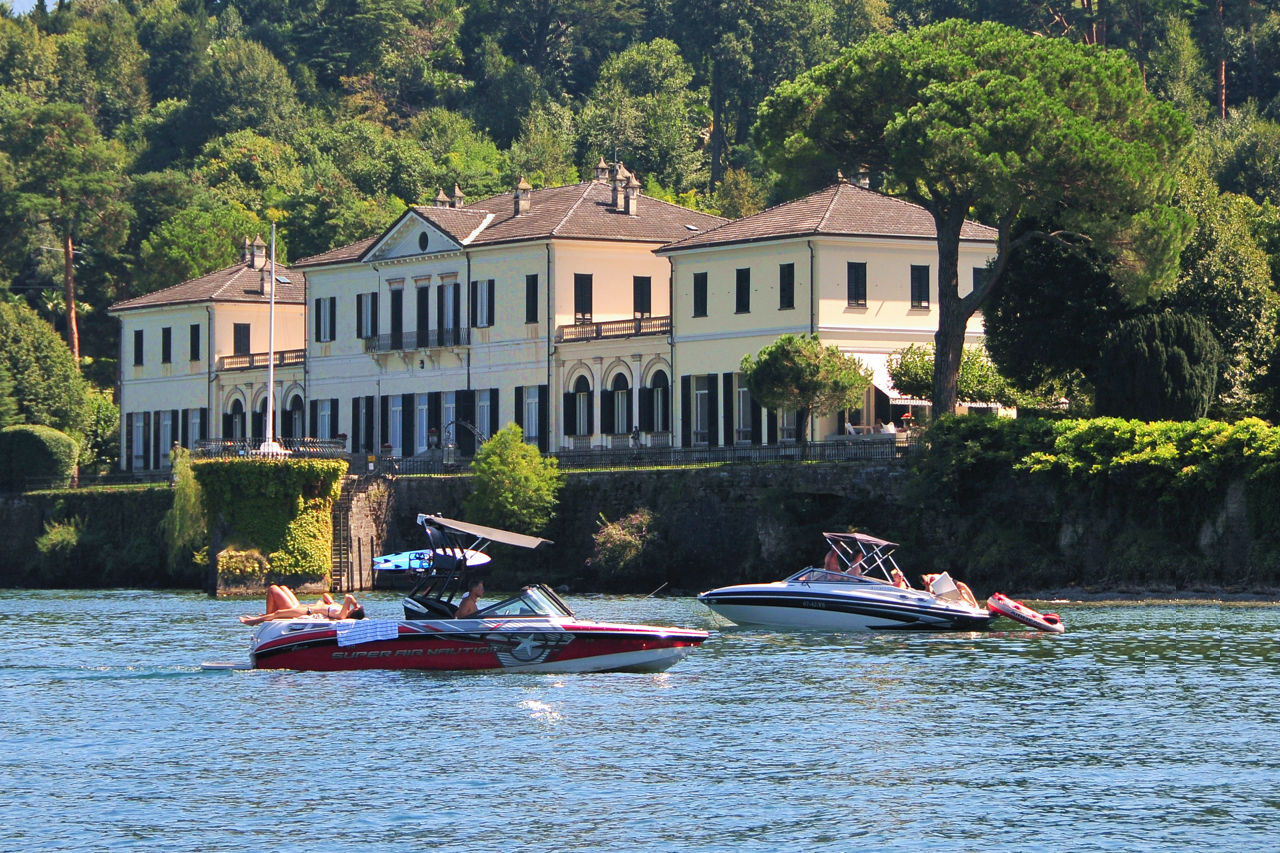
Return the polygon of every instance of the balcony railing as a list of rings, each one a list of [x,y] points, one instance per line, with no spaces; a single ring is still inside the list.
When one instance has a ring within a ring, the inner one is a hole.
[[[364,339],[365,353],[377,353],[469,345],[469,327],[455,328],[403,331],[405,332],[382,334]]]
[[[668,334],[671,329],[671,316],[650,317],[560,326],[556,329],[556,343],[567,342]]]
[[[270,354],[266,352],[225,356],[219,358],[218,367],[219,371],[244,370],[267,367],[270,360]],[[306,349],[276,351],[275,356],[275,366],[288,366],[305,364]]]

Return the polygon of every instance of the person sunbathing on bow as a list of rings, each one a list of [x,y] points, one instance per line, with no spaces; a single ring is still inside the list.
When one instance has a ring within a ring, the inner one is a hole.
[[[352,594],[346,594],[341,605],[337,604],[327,592],[315,604],[303,605],[290,588],[280,585],[272,585],[268,591],[266,601],[266,612],[259,615],[243,615],[238,618],[240,622],[247,625],[257,625],[267,621],[282,620],[317,615],[333,620],[365,618],[365,611]]]

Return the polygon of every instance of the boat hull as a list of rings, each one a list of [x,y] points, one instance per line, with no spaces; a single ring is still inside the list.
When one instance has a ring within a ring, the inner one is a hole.
[[[825,594],[811,590],[799,593],[776,590],[736,590],[729,588],[702,593],[698,599],[715,613],[738,625],[792,630],[845,631],[986,631],[994,617],[986,610],[927,602],[913,595],[860,597],[835,593]]]
[[[631,672],[660,672],[670,668],[707,639],[707,632],[672,628],[542,620],[514,623],[510,620],[431,620],[394,622],[395,637],[341,645],[339,639],[342,623],[309,623],[299,619],[256,634],[250,656],[253,668],[328,671],[376,669],[448,671],[487,671],[563,673],[616,671]]]

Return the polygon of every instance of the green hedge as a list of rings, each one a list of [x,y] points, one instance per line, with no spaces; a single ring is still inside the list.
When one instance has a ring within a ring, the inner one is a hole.
[[[1260,586],[1280,584],[1280,430],[1254,418],[1228,423],[1215,421],[1153,422],[1107,418],[1050,421],[960,417],[943,419],[929,428],[924,451],[916,458],[911,503],[922,538],[931,542],[935,567],[956,570],[985,585],[1077,582],[1082,585],[1189,585]],[[1248,514],[1238,509],[1241,495]]]
[[[263,582],[280,582],[294,587],[328,578],[331,561],[332,528],[331,510],[340,493],[346,462],[333,460],[279,460],[248,458],[207,460],[194,463],[193,471],[200,486],[209,529],[222,531],[223,545],[235,551],[255,550],[265,556],[268,564]],[[245,569],[237,561],[219,560],[220,568],[236,574],[238,583]]]
[[[16,491],[23,490],[28,480],[39,482],[42,487],[65,488],[70,482],[75,470],[79,450],[77,442],[66,434],[51,427],[40,425],[15,425],[0,430],[0,488]]]

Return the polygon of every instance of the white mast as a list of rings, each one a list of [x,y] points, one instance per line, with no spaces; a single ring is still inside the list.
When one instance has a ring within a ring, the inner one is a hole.
[[[264,452],[279,453],[283,448],[275,441],[274,430],[274,340],[275,311],[276,271],[276,223],[272,221],[271,242],[269,314],[267,379],[266,415],[264,428],[265,440],[259,449]]]

